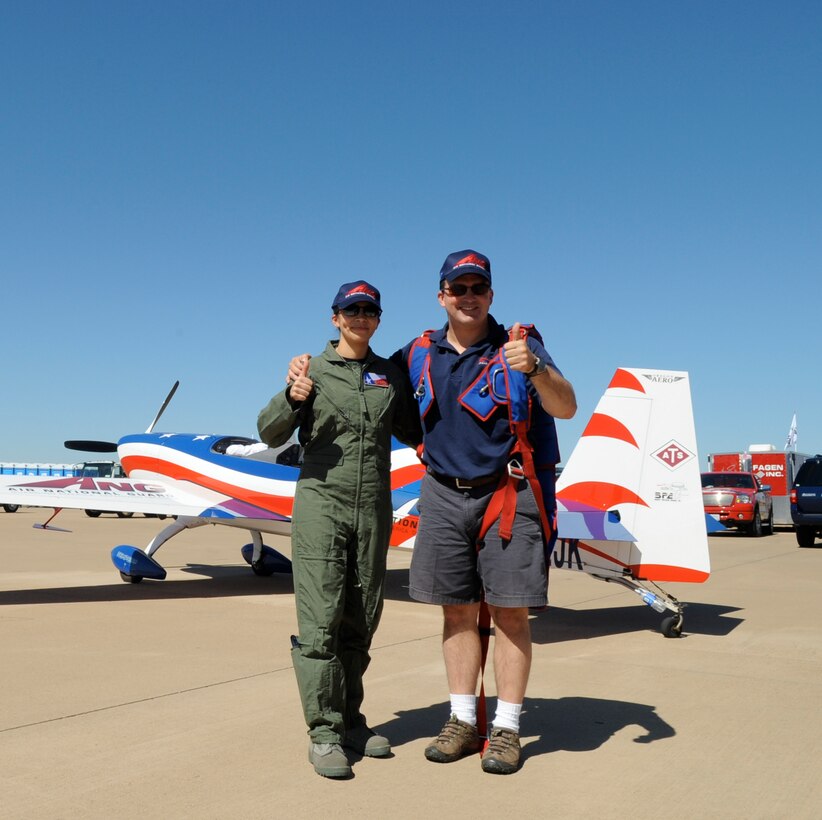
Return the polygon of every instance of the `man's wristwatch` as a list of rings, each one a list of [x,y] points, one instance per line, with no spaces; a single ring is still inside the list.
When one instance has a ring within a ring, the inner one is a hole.
[[[547,368],[547,364],[540,359],[541,358],[535,356],[535,362],[534,366],[531,371],[530,371],[525,374],[528,378],[532,378],[545,372]]]

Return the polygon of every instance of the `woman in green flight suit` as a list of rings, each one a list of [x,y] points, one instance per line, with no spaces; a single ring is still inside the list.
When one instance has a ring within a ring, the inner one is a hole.
[[[362,677],[370,661],[369,648],[382,612],[387,549],[392,525],[390,478],[391,434],[414,447],[420,440],[419,416],[407,376],[391,362],[375,355],[368,345],[381,319],[380,295],[377,289],[362,280],[342,285],[332,305],[332,322],[339,331],[339,341],[330,341],[322,354],[304,364],[303,374],[269,402],[258,417],[260,438],[271,446],[281,445],[297,427],[305,453],[295,494],[292,528],[292,554],[299,637],[293,641],[292,657],[310,739],[309,758],[318,774],[329,777],[347,777],[352,772],[342,746],[364,755],[380,757],[390,754],[390,742],[369,729],[360,710],[363,698]]]

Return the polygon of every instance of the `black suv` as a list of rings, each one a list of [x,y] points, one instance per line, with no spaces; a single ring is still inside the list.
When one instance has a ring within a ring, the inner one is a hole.
[[[822,536],[822,455],[817,455],[806,460],[800,467],[796,475],[793,488],[790,493],[791,516],[795,527],[797,541],[800,547],[812,547],[816,538]]]

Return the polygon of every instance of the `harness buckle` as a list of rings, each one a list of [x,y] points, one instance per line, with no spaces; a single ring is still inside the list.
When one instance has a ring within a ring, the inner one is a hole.
[[[526,478],[523,466],[516,459],[512,459],[507,465],[507,469],[509,476],[519,479],[523,479]]]

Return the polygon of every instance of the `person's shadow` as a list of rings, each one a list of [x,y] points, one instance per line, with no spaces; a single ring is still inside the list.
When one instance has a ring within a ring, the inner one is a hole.
[[[523,748],[522,759],[524,764],[531,757],[558,751],[580,752],[593,750],[601,746],[619,731],[629,726],[637,726],[637,735],[633,738],[636,743],[648,743],[672,737],[676,734],[675,729],[658,715],[653,706],[629,702],[583,697],[569,697],[557,699],[525,698],[523,712],[523,726],[527,740]],[[448,703],[444,702],[417,709],[395,712],[397,717],[372,729],[389,737],[394,748],[419,739],[435,737],[441,728],[441,719],[448,709]],[[489,699],[489,717],[493,708],[493,699]],[[529,740],[535,734],[537,739]]]

